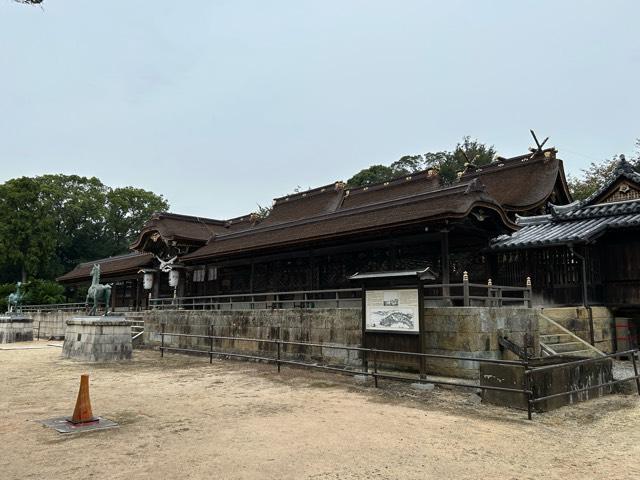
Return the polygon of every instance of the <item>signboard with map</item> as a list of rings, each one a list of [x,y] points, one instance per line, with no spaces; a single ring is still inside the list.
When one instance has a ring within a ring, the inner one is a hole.
[[[388,290],[365,290],[366,297],[365,301],[366,309],[366,330],[373,331],[391,331],[401,333],[419,333],[418,289],[392,289]]]

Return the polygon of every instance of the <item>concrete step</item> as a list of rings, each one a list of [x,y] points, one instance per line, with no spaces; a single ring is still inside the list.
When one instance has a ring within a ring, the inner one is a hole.
[[[593,350],[589,349],[585,349],[583,350],[578,350],[566,352],[563,352],[562,355],[572,356],[583,357],[594,357],[596,354]]]
[[[564,343],[546,344],[557,353],[561,353],[577,351],[584,349],[584,344],[577,342],[566,342]]]
[[[555,334],[548,334],[540,335],[540,341],[547,344],[553,344],[569,342],[573,339],[570,334],[562,333]]]

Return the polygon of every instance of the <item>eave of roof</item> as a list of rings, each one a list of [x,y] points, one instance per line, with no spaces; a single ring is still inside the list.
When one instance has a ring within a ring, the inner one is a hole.
[[[84,281],[91,278],[90,272],[94,264],[100,264],[102,278],[107,277],[137,272],[141,267],[148,266],[153,259],[153,255],[146,253],[139,253],[135,252],[122,255],[100,259],[79,264],[72,270],[57,278],[56,280],[62,283],[72,283],[76,281]]]

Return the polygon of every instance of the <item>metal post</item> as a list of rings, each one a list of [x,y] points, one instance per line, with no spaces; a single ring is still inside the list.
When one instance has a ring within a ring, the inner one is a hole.
[[[278,339],[277,344],[277,370],[279,374],[281,370],[281,361],[280,363],[281,357],[281,343],[280,339]]]
[[[165,329],[165,325],[163,322],[161,325],[161,349],[160,347],[161,353],[161,357],[165,356],[164,355],[164,345]]]
[[[39,319],[38,323],[37,338],[38,342],[40,338],[40,332],[41,322]]]
[[[527,392],[525,396],[527,403],[527,408],[528,420],[532,420],[532,411],[533,395],[531,385],[531,380],[530,375],[531,371],[529,368],[529,364],[528,359],[525,359],[524,364],[524,387]],[[525,347],[525,354],[526,352],[526,345]]]
[[[637,388],[638,394],[639,396],[640,394],[640,379],[638,379],[638,370],[637,366],[636,355],[638,353],[637,349],[634,353],[633,351],[631,355],[634,371],[634,375],[636,376],[635,380]]]
[[[378,387],[378,371],[377,354],[377,350],[374,350],[374,384],[377,389]]]
[[[469,281],[468,272],[464,270],[463,275],[463,303],[464,307],[469,306]]]
[[[211,323],[209,326],[209,354],[210,364],[212,364],[213,356],[213,326]]]

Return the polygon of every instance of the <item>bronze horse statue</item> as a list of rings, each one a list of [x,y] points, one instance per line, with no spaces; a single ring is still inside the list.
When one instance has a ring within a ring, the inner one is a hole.
[[[100,284],[100,265],[95,263],[91,271],[92,283],[88,290],[85,305],[87,309],[89,304],[89,299],[93,299],[93,306],[87,314],[91,316],[96,315],[98,304],[101,299],[105,304],[105,311],[104,315],[107,316],[109,311],[109,306],[111,295],[111,289],[113,287],[109,284]]]
[[[11,314],[11,312],[21,312],[22,308],[21,308],[24,295],[22,291],[22,282],[17,282],[16,288],[16,292],[12,293],[7,297],[8,305],[8,310]]]

